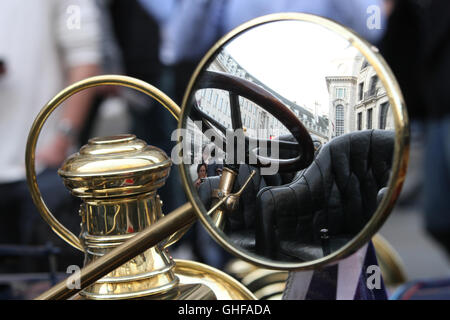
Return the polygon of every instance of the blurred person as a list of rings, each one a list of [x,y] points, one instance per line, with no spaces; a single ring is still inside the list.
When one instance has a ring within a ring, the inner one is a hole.
[[[302,0],[293,1],[289,0],[270,1],[266,0],[216,0],[212,1],[204,0],[184,0],[178,1],[170,0],[164,1],[164,5],[158,0],[139,0],[147,10],[160,24],[161,40],[160,57],[163,64],[167,66],[175,66],[190,62],[198,62],[214,43],[222,36],[236,27],[254,18],[269,14],[285,12],[297,12],[314,14],[332,19],[344,25],[353,29],[370,42],[376,43],[383,35],[387,13],[390,9],[390,1],[376,0],[349,0],[345,2],[334,0],[318,0],[314,1]],[[379,14],[375,20],[370,20],[374,14]]]
[[[162,88],[177,104],[181,105],[183,96],[189,80],[195,68],[202,57],[206,52],[223,34],[219,27],[223,19],[221,15],[226,1],[222,0],[184,0],[180,1],[172,0],[168,0],[163,2],[155,0],[140,0],[140,2],[147,11],[158,23],[160,31],[160,37],[159,58],[163,67],[163,77],[164,81]]]
[[[166,78],[163,72],[163,67],[159,55],[161,39],[159,20],[145,10],[139,1],[135,0],[130,1],[112,0],[107,2],[107,6],[111,19],[112,30],[120,51],[123,71],[126,75],[138,78],[151,84],[173,98],[171,94],[167,91]],[[139,138],[144,140],[149,144],[159,147],[165,152],[170,155],[175,143],[171,141],[171,132],[177,128],[177,120],[157,101],[131,89],[124,89],[123,93],[126,100],[131,121],[130,131]],[[187,201],[183,191],[180,187],[181,179],[177,170],[173,169],[165,184],[158,192],[163,202],[163,211],[168,213],[182,205]],[[165,8],[171,1],[158,1],[158,8]]]
[[[47,239],[57,239],[41,218],[31,199],[26,183],[25,164],[25,149],[29,131],[35,118],[45,103],[66,86],[82,79],[99,74],[101,58],[100,42],[101,36],[98,24],[98,11],[94,2],[86,0],[61,1],[57,0],[27,1],[0,1],[0,59],[4,64],[4,71],[0,78],[0,99],[2,106],[0,112],[0,244],[45,244]],[[84,124],[94,90],[90,90],[77,94],[67,101],[61,110],[57,110],[47,122],[40,137],[36,154],[36,164],[39,185],[44,199],[51,210],[68,204],[71,197],[56,173],[56,169],[74,148],[77,143],[77,136]],[[3,271],[36,271],[34,264],[22,264]],[[73,211],[69,214],[74,216],[79,225],[79,216]],[[44,238],[38,233],[44,229]],[[77,257],[76,261],[83,261]]]
[[[169,13],[163,10],[173,1],[158,1],[157,8],[162,9],[163,13],[156,17],[144,9],[140,1],[135,0],[129,1],[115,0],[105,2],[111,21],[111,28],[121,56],[122,72],[127,75],[137,78],[146,82],[161,90],[173,99],[173,96],[168,88],[171,80],[164,71],[164,67],[159,56],[161,42],[160,19]],[[171,140],[172,131],[177,128],[177,121],[160,103],[153,99],[131,89],[125,89],[121,91],[126,101],[131,122],[130,132],[146,142],[159,148],[169,155],[176,142]],[[187,200],[181,185],[181,179],[178,168],[172,167],[170,174],[166,181],[164,186],[157,190],[163,204],[162,211],[167,214],[184,204]],[[180,241],[171,246],[173,252],[179,247],[183,247],[184,242],[188,243],[192,231],[188,231],[187,235]],[[183,255],[183,258],[190,258],[190,255]]]
[[[268,14],[286,12],[292,12],[313,14],[331,19],[348,27],[354,30],[371,43],[377,43],[381,38],[384,32],[389,6],[387,2],[382,0],[317,0],[313,1],[307,0],[283,0],[271,1],[249,0],[244,1],[236,0],[229,0],[224,11],[224,18],[222,28],[226,32],[251,19]]]
[[[194,184],[196,187],[198,189],[200,185],[207,176],[207,165],[204,163],[202,163],[197,166],[197,178],[194,183]]]
[[[157,23],[142,7],[137,0],[129,1],[111,0],[106,3],[105,7],[109,13],[112,34],[116,41],[118,49],[120,53],[122,66],[122,72],[128,76],[134,77],[149,83],[157,88],[160,88],[161,74],[161,64],[158,55],[160,43],[159,28]],[[131,129],[138,137],[157,146],[166,144],[170,137],[164,137],[165,129],[165,124],[160,121],[159,110],[161,107],[156,100],[146,97],[141,93],[131,89],[124,89],[129,111],[132,118]],[[161,113],[166,111],[162,109]]]
[[[403,93],[411,123],[412,129],[423,127],[424,152],[423,150],[424,163],[420,169],[422,175],[422,191],[425,228],[446,250],[450,255],[450,102],[450,91],[446,80],[450,71],[450,2],[445,0],[422,1],[414,0],[396,0],[388,25],[387,31],[381,47],[381,51],[397,78]]]
[[[101,62],[99,66],[103,74],[123,74],[124,71],[122,55],[114,33],[112,17],[109,8],[111,0],[94,0],[98,14],[97,18],[99,31],[101,35],[100,44],[101,58]],[[91,104],[89,108],[88,113],[85,117],[85,121],[78,135],[78,140],[81,146],[92,137],[102,131],[102,125],[98,126],[95,125],[104,123],[98,121],[99,115],[105,115],[101,110],[107,106],[109,101],[114,100],[122,102],[125,98],[123,92],[127,89],[116,85],[97,86],[93,95]],[[113,134],[122,133],[126,131],[109,131],[110,126],[106,126],[107,135]],[[109,109],[106,114],[111,115],[110,111]],[[127,125],[126,121],[122,122]]]

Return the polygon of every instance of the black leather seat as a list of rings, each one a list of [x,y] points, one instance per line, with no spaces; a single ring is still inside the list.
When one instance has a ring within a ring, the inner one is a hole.
[[[264,178],[260,175],[260,171],[256,168],[243,164],[240,168],[234,187],[233,192],[237,192],[245,182],[253,169],[257,172],[241,196],[237,210],[232,214],[227,215],[224,233],[228,235],[233,243],[238,246],[251,251],[255,251],[255,219],[257,214],[256,209],[256,204],[255,200],[260,189],[264,188],[268,185],[277,185],[281,184],[283,180],[279,175],[269,176]],[[201,200],[208,210],[211,206],[211,195],[213,190],[219,187],[220,176],[215,176],[206,178],[199,188],[198,193]]]
[[[311,165],[304,171],[300,177],[287,185],[267,187],[260,190],[257,197],[256,243],[257,253],[272,259],[282,259],[286,261],[306,261],[323,257],[320,230],[328,229],[330,251],[337,250],[362,230],[376,209],[378,201],[377,196],[388,183],[393,156],[395,132],[376,130],[366,130],[340,136],[325,144]]]

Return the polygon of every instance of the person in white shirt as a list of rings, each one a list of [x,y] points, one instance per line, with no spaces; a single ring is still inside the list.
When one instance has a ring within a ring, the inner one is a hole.
[[[35,118],[46,102],[66,86],[80,80],[100,73],[101,53],[101,32],[98,19],[99,15],[98,9],[94,1],[84,0],[42,0],[38,1],[10,0],[0,2],[0,59],[2,66],[0,79],[0,244],[28,244],[31,240],[31,234],[37,223],[44,224],[32,203],[26,186],[25,161],[25,149],[29,130]],[[49,119],[39,139],[36,157],[38,173],[44,174],[46,168],[57,168],[67,156],[76,140],[77,133],[82,127],[95,90],[87,90],[72,97]],[[53,191],[65,188],[44,179],[42,184],[43,194],[50,206],[59,200],[60,195]],[[54,169],[52,177],[58,178]]]

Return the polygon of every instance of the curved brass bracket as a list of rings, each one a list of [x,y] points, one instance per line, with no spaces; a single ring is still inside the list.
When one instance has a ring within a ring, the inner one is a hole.
[[[83,247],[79,239],[59,222],[52,214],[43,200],[38,186],[35,167],[35,154],[38,137],[46,121],[54,110],[63,102],[73,95],[85,89],[105,85],[116,85],[131,88],[139,91],[155,99],[162,105],[178,120],[180,113],[180,107],[161,91],[155,87],[141,80],[127,76],[115,75],[105,75],[88,78],[77,82],[61,91],[43,107],[34,122],[29,133],[26,149],[25,160],[27,181],[32,198],[42,217],[50,226],[55,233],[68,243],[83,252]]]

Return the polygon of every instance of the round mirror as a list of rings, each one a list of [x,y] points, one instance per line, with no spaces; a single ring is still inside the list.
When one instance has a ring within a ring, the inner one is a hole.
[[[406,172],[409,139],[408,122],[401,92],[390,70],[377,50],[350,30],[329,20],[312,15],[288,13],[265,16],[246,23],[222,38],[206,55],[192,77],[184,98],[179,125],[179,142],[176,154],[187,194],[203,224],[216,241],[236,256],[263,267],[290,270],[317,267],[347,256],[368,242],[381,226],[390,212],[400,191]]]

